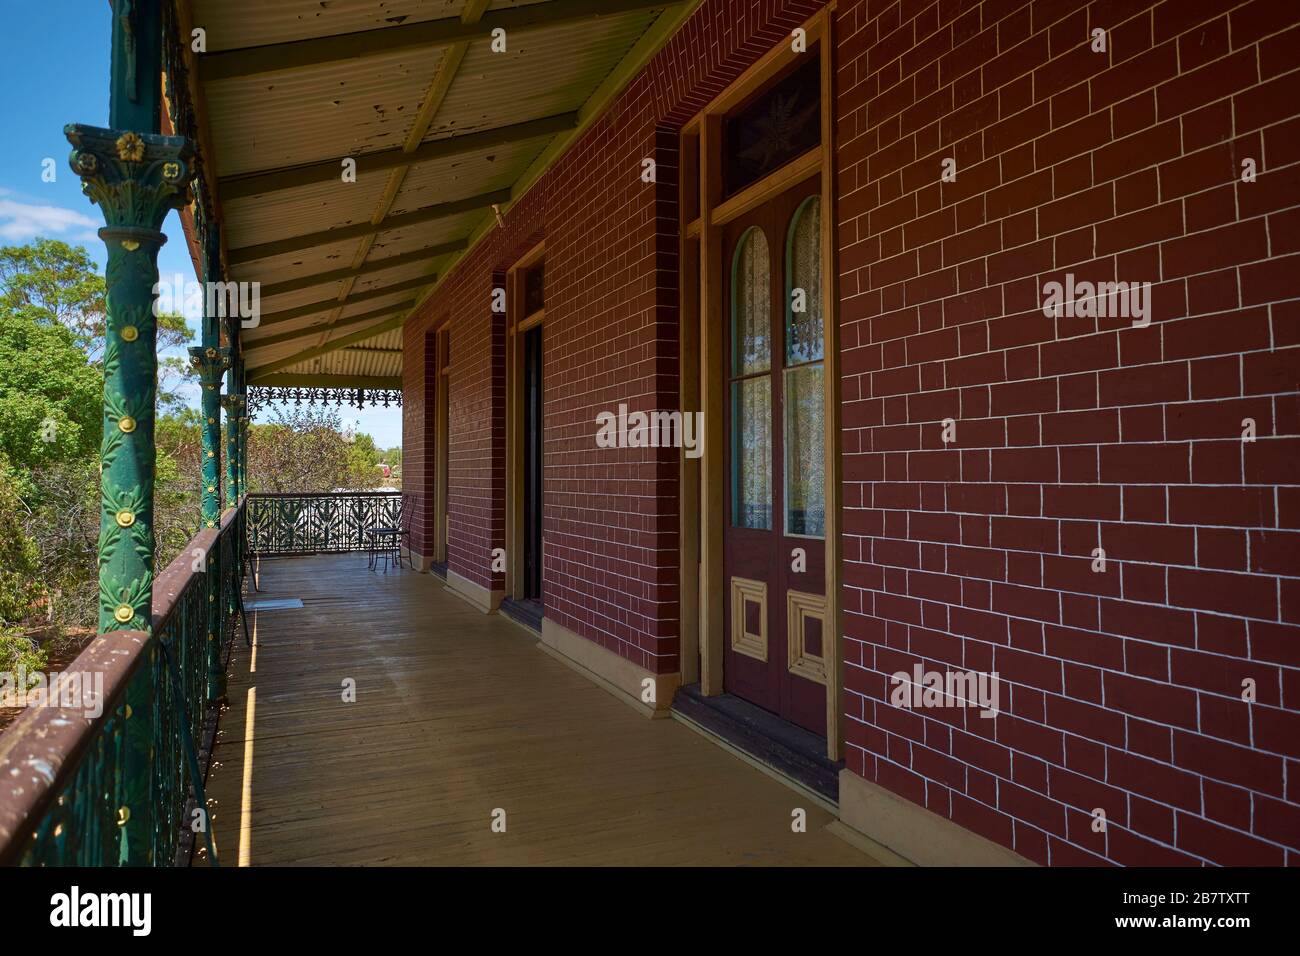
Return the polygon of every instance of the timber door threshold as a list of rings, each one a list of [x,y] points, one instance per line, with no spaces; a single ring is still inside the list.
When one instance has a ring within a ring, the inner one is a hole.
[[[844,766],[843,762],[832,762],[825,755],[825,739],[733,695],[702,696],[698,683],[680,687],[673,700],[672,714],[782,781],[816,798],[830,810],[837,811],[839,796],[839,772]]]
[[[544,615],[544,608],[541,602],[535,599],[518,600],[507,598],[501,601],[499,610],[502,614],[540,636],[542,627],[542,619]]]

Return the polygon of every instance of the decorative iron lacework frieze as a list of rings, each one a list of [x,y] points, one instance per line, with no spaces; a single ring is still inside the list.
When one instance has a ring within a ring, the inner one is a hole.
[[[372,407],[402,406],[402,391],[394,389],[357,389],[317,387],[249,386],[247,390],[248,411],[254,412],[274,402],[280,402],[297,406],[320,404],[324,406],[332,404],[339,406],[347,404],[359,409],[368,404]]]

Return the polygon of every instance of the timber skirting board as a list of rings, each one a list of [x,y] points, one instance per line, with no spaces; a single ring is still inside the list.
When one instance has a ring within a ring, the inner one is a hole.
[[[837,832],[833,824],[829,829],[853,844],[857,834],[882,845],[907,860],[921,866],[1035,866],[1033,862],[920,806],[860,777],[846,768],[839,775],[839,821],[851,829],[852,833]]]
[[[647,716],[653,718],[669,717],[673,696],[681,682],[681,673],[655,674],[544,617],[539,648],[582,674]],[[654,689],[654,704],[643,701],[645,680],[651,681]]]
[[[403,546],[402,551],[403,556],[412,568],[422,573],[427,573],[432,565],[432,558],[418,553]]]
[[[490,590],[460,575],[453,570],[447,569],[446,586],[448,590],[467,601],[483,613],[492,613],[496,611],[504,597],[504,590]]]

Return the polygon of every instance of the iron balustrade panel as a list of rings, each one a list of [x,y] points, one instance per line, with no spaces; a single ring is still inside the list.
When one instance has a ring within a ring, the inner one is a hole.
[[[404,526],[403,499],[401,493],[377,492],[336,492],[332,493],[301,493],[253,494],[248,496],[245,516],[247,545],[250,552],[262,556],[292,555],[365,551],[371,546],[366,532],[380,528],[400,528]]]
[[[233,637],[242,577],[238,541],[245,525],[238,511],[217,530],[202,531],[155,581],[152,632],[120,631],[99,635],[64,673],[103,680],[97,715],[82,700],[77,707],[31,706],[8,731],[0,756],[0,864],[43,866],[118,866],[133,862],[162,866],[175,864],[186,829],[202,844],[208,834],[196,831],[187,807],[198,804],[204,770],[197,760],[206,723],[215,717],[220,701],[208,699],[208,641]],[[221,601],[220,633],[208,634],[208,604]],[[215,550],[224,560],[206,559]]]

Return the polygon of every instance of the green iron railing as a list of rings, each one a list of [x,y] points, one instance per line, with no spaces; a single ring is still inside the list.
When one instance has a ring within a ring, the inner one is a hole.
[[[334,493],[297,493],[251,494],[247,497],[247,544],[251,553],[261,556],[367,551],[371,545],[367,532],[379,528],[402,528],[404,520],[403,496],[396,492],[338,492]]]
[[[224,648],[239,619],[244,506],[223,514],[220,528],[201,531],[154,582],[152,635],[139,631],[115,631],[99,635],[60,676],[59,699],[38,698],[0,738],[0,865],[186,865],[193,844],[207,846],[209,863],[217,863],[202,789],[220,696],[214,691],[210,655]],[[207,634],[209,602],[224,609],[219,634]]]

